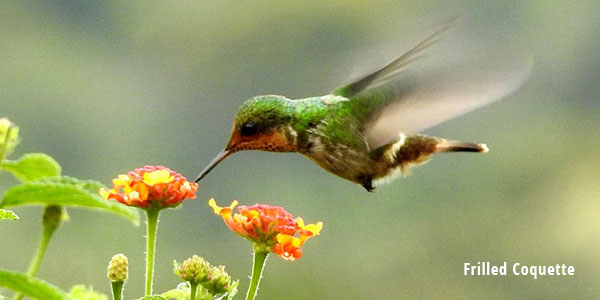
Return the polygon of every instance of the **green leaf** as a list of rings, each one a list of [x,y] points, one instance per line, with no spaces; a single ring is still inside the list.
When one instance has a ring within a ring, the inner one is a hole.
[[[14,211],[4,209],[0,209],[0,220],[6,220],[4,219],[12,220],[16,220],[20,218],[13,212]]]
[[[5,160],[2,165],[2,169],[3,169],[11,173],[22,182],[34,181],[43,178],[60,176],[61,172],[61,167],[53,158],[46,154],[42,153],[31,153],[24,155],[16,161],[9,160]]]
[[[159,295],[154,295],[150,296],[145,296],[141,298],[136,299],[138,300],[168,300],[163,297]]]
[[[94,291],[92,287],[87,287],[83,285],[76,285],[71,288],[71,289],[68,294],[69,299],[80,300],[108,300],[107,296],[96,291]]]
[[[236,281],[231,284],[230,292],[226,293],[220,294],[214,296],[209,293],[206,289],[199,284],[197,288],[196,300],[232,300],[237,293],[237,287],[240,281]],[[177,289],[173,289],[163,293],[161,296],[168,300],[188,300],[190,297],[190,286],[188,281],[178,284]]]
[[[118,214],[132,221],[135,225],[139,225],[139,212],[133,207],[129,207],[119,203],[105,200],[98,194],[99,189],[104,186],[97,181],[87,180],[80,180],[70,177],[64,176],[62,177],[48,178],[25,183],[12,187],[4,194],[0,207],[10,207],[28,205],[41,205],[45,206],[50,205],[81,207],[99,209]]]
[[[31,298],[43,300],[67,300],[68,298],[66,293],[58,288],[46,282],[31,276],[21,273],[12,272],[3,270],[0,270],[0,287],[4,287],[25,295]]]
[[[176,289],[172,289],[160,295],[163,297],[169,300],[186,300],[190,298],[190,291],[189,282],[185,282],[179,283]]]
[[[189,299],[189,291],[186,298],[186,294],[184,291],[176,289],[174,289],[166,292],[161,295],[163,297],[166,299],[171,300],[184,300]]]
[[[239,280],[235,280],[237,281],[231,283],[230,291],[227,293],[225,293],[217,298],[214,299],[216,300],[232,300],[234,297],[238,292],[237,287],[239,284]]]

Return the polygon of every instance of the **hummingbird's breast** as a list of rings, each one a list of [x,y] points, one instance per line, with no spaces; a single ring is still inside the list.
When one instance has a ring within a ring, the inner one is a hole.
[[[355,143],[349,144],[341,142],[335,143],[325,134],[314,132],[309,139],[309,145],[300,152],[328,171],[339,176],[362,185],[370,192],[377,185],[391,180],[399,175],[406,174],[411,167],[427,162],[431,154],[435,152],[439,139],[421,135],[415,135],[407,136],[401,133],[398,140],[376,149],[370,150],[365,142],[363,147],[357,147]]]
[[[306,146],[300,149],[299,152],[313,161],[323,168],[332,173],[344,178],[358,183],[362,183],[360,179],[366,173],[373,173],[375,168],[377,168],[378,163],[371,158],[366,148],[360,148],[352,147],[342,143],[333,143],[324,135],[314,134],[309,137],[309,141]]]

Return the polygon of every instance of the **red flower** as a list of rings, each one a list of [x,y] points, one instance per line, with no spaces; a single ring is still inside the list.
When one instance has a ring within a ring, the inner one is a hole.
[[[100,193],[105,200],[114,199],[126,205],[144,208],[149,206],[160,207],[171,207],[176,206],[182,202],[185,198],[194,199],[198,186],[196,183],[190,183],[182,175],[162,166],[146,166],[129,172],[126,175],[122,174],[113,179],[113,190],[100,189]]]
[[[237,204],[236,200],[228,207],[218,207],[214,199],[210,199],[209,204],[214,210],[215,214],[220,215],[231,230],[240,235],[253,242],[258,250],[272,252],[287,260],[294,260],[301,257],[302,253],[300,248],[307,239],[319,234],[322,227],[322,222],[311,224],[305,226],[303,220],[299,218],[294,219],[291,214],[286,211],[282,207],[258,204],[251,206],[238,206],[238,213],[233,214],[233,209]]]

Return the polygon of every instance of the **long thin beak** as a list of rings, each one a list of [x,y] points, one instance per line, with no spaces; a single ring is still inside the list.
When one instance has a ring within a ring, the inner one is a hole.
[[[200,181],[203,178],[214,168],[222,161],[226,158],[231,154],[234,152],[230,149],[226,149],[220,152],[201,173],[200,173],[195,181],[196,182]]]

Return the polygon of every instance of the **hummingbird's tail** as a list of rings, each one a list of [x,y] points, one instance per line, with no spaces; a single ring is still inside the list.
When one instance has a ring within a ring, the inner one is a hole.
[[[443,152],[473,152],[484,153],[489,151],[487,145],[474,143],[457,141],[417,134],[407,136],[401,133],[399,141],[383,146],[383,158],[389,163],[388,168],[384,169],[381,173],[374,176],[367,181],[363,182],[359,179],[365,188],[370,191],[373,187],[387,181],[392,178],[397,174],[402,174],[406,175],[411,168],[417,165],[427,162],[434,153]]]
[[[434,152],[474,152],[485,153],[489,151],[489,149],[486,144],[481,144],[466,142],[456,141],[444,139],[440,139],[440,141],[436,144]]]

